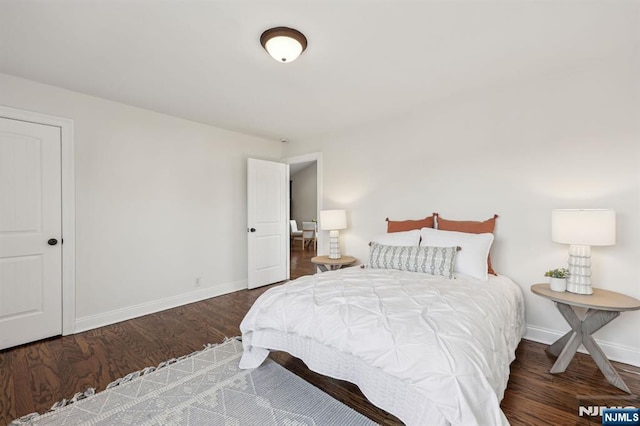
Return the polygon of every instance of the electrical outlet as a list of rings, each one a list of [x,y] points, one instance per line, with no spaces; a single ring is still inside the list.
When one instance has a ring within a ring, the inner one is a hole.
[[[195,287],[200,287],[201,283],[201,277],[196,277],[195,282]]]

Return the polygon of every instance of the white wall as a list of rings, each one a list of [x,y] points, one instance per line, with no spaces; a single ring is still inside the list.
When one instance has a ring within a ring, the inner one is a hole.
[[[299,229],[302,229],[302,222],[317,219],[317,161],[311,164],[290,177],[292,184],[292,211],[291,218],[297,220]]]
[[[372,235],[385,232],[385,217],[396,219],[422,218],[436,211],[448,219],[484,220],[498,213],[495,244],[492,257],[495,270],[512,278],[524,291],[530,338],[548,342],[569,329],[551,302],[529,293],[531,284],[544,281],[543,271],[565,265],[568,247],[550,240],[550,211],[555,208],[613,208],[618,212],[617,246],[592,248],[594,285],[640,298],[640,68],[635,52],[613,52],[610,57],[579,64],[571,69],[551,69],[548,73],[460,94],[393,118],[315,140],[287,144],[285,156],[321,151],[323,155],[324,195],[323,208],[345,208],[350,214],[348,230],[343,231],[343,252],[367,261],[367,243]],[[611,357],[640,366],[640,311],[626,313],[595,334]]]
[[[41,84],[0,74],[0,103],[7,106],[70,118],[75,121],[76,247],[76,312],[78,329],[85,329],[245,287],[247,274],[246,223],[246,157],[280,158],[281,144],[208,126]],[[195,287],[195,277],[201,277],[201,287]]]

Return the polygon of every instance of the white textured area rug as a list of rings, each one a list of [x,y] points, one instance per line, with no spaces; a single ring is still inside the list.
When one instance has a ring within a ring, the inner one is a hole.
[[[28,415],[11,424],[57,425],[221,425],[229,426],[252,425],[375,425],[372,421],[346,406],[269,359],[261,366],[253,370],[239,370],[238,365],[242,352],[242,343],[235,339],[231,339],[224,343],[160,365],[156,368],[149,368],[133,374],[113,383],[104,391],[85,397],[76,398],[70,403],[66,401],[60,407],[41,415]]]

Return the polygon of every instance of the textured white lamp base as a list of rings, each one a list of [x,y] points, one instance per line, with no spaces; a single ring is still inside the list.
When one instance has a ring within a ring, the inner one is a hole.
[[[584,245],[571,245],[569,251],[569,257],[568,264],[569,276],[567,280],[567,286],[566,291],[578,294],[590,295],[594,293],[591,284],[591,272],[590,268],[591,264],[590,251],[591,247]]]
[[[339,230],[331,230],[329,233],[329,256],[327,256],[331,259],[337,259],[341,258],[340,248],[339,241]]]

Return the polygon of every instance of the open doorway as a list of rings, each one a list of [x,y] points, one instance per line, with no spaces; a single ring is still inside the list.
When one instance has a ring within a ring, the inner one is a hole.
[[[301,156],[284,159],[290,166],[290,187],[289,214],[291,235],[289,257],[290,279],[294,279],[304,275],[314,274],[316,270],[315,264],[311,263],[311,258],[317,255],[322,249],[321,241],[322,237],[317,226],[321,200],[321,160],[320,153]]]

